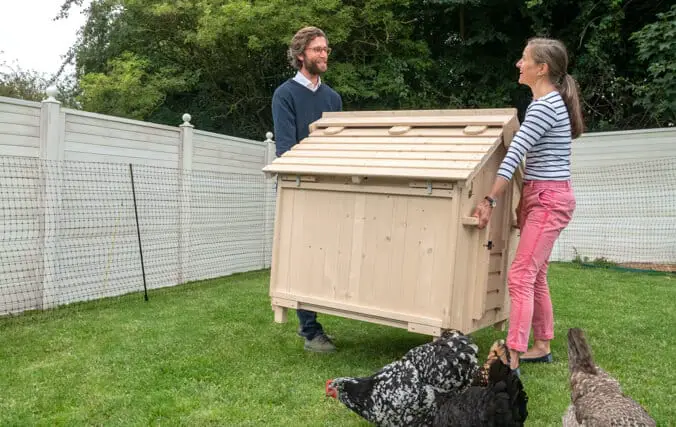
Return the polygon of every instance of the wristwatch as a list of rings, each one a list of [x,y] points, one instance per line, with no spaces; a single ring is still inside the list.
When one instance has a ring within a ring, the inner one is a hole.
[[[491,196],[486,196],[485,199],[486,200],[488,201],[491,208],[495,208],[497,204],[497,200],[490,197]]]

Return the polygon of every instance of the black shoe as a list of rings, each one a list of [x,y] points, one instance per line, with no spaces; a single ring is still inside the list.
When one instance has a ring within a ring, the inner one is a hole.
[[[532,358],[519,358],[520,362],[529,363],[552,363],[553,361],[553,357],[551,353],[549,353],[543,356]]]

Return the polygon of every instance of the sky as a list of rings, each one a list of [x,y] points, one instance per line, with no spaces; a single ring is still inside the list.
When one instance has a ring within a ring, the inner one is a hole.
[[[0,56],[0,62],[5,61],[12,65],[18,65],[25,70],[33,70],[46,74],[51,74],[57,72],[62,62],[62,58],[76,39],[78,30],[85,21],[85,17],[80,12],[88,6],[90,0],[85,0],[84,8],[76,7],[71,9],[68,19],[56,21],[52,20],[59,13],[62,0],[2,0],[3,6],[0,15],[0,51],[4,51]]]

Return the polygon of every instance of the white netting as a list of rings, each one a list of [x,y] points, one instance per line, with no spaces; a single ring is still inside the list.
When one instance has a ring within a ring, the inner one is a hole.
[[[676,156],[657,160],[644,161],[592,168],[573,169],[573,186],[577,201],[577,207],[572,221],[561,235],[552,253],[552,261],[570,261],[576,258],[592,262],[600,259],[633,267],[672,270],[676,263]]]

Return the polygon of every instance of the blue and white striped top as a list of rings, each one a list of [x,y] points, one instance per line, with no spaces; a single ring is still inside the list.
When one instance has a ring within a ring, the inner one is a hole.
[[[563,99],[557,91],[553,91],[539,99],[535,100],[528,106],[524,120],[519,130],[514,136],[506,155],[498,171],[498,175],[510,180],[515,170],[526,156],[525,180],[549,180],[562,181],[570,179],[571,135],[571,125],[568,112]]]

